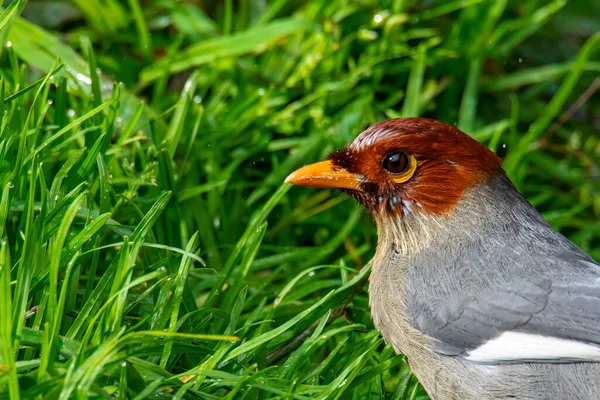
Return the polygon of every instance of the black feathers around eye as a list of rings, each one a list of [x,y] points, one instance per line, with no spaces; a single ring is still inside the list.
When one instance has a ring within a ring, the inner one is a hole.
[[[342,149],[335,151],[329,154],[327,158],[335,164],[335,165],[345,169],[351,172],[357,172],[354,170],[355,164],[355,154],[350,150],[347,147]]]
[[[409,167],[410,160],[407,154],[403,152],[395,152],[384,157],[382,165],[385,170],[390,173],[395,174],[401,174],[407,171]]]

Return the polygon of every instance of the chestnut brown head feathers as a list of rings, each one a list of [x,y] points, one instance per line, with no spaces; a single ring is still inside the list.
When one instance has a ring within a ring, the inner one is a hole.
[[[328,161],[312,165],[299,170],[289,176],[285,181],[297,185],[341,188],[367,207],[374,216],[385,213],[401,214],[410,210],[442,215],[449,213],[468,189],[502,172],[500,160],[493,152],[453,126],[426,118],[404,118],[390,120],[372,125],[346,147],[329,155]]]

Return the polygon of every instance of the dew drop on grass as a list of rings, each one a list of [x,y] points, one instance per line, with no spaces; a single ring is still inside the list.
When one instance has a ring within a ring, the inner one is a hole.
[[[308,275],[309,277],[313,277],[315,275],[315,271],[312,271],[308,273]]]
[[[259,88],[258,90],[258,94],[259,96],[263,96],[265,94],[265,90],[263,88]]]
[[[69,109],[68,112],[67,111],[69,117],[74,117],[75,115],[75,110],[73,109]]]
[[[55,194],[54,199],[56,202],[59,198],[59,196],[57,195],[56,196]]]
[[[202,102],[202,97],[198,95],[195,95],[193,99],[194,103],[199,104]]]
[[[92,80],[88,77],[87,76],[80,73],[77,73],[76,75],[76,79],[82,82],[87,84],[91,84],[92,82]]]
[[[126,367],[127,365],[127,361],[123,361],[121,365],[122,367]]]
[[[7,41],[6,43],[6,47],[8,48],[12,47],[12,43],[11,41]]]

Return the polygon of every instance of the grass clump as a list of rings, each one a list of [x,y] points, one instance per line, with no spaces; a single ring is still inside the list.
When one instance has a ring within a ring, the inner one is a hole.
[[[503,156],[508,174],[545,217],[596,259],[600,259],[599,135],[600,99],[594,93],[599,84],[600,12],[594,1],[446,1],[442,2],[329,0],[305,2],[132,0],[53,2],[14,0],[0,14],[0,398],[167,398],[422,399],[427,398],[402,357],[384,344],[370,321],[366,284],[376,239],[374,227],[355,205],[334,191],[314,192],[281,184],[290,171],[346,144],[370,123],[399,116],[427,116],[455,124]]]

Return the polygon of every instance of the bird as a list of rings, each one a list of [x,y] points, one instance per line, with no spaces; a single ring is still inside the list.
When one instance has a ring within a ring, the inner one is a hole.
[[[366,207],[375,221],[378,236],[369,283],[369,302],[374,325],[396,352],[404,354],[410,367],[433,400],[460,399],[600,399],[600,265],[559,232],[553,229],[514,186],[503,169],[501,159],[491,150],[454,126],[427,118],[398,118],[373,124],[342,149],[331,153],[326,160],[302,167],[289,175],[284,182],[302,186],[340,189]]]

